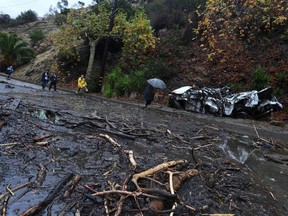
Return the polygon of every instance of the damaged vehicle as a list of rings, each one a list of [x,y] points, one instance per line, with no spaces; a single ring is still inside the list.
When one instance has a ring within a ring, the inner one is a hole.
[[[185,86],[172,91],[169,95],[169,102],[168,106],[172,108],[182,109],[188,111],[200,113],[204,114],[207,113],[211,113],[218,116],[228,116],[240,118],[252,118],[257,119],[262,117],[266,117],[272,112],[277,111],[283,109],[282,105],[276,98],[273,94],[273,91],[271,87],[268,87],[260,91],[254,90],[245,92],[235,93],[231,93],[230,88],[226,86],[221,88],[211,88],[205,87],[201,88],[197,88],[189,86]]]

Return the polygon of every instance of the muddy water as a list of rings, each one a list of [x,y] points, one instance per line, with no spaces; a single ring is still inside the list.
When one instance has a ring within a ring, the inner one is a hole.
[[[220,148],[227,156],[241,164],[245,167],[246,173],[254,179],[255,183],[261,185],[268,190],[270,194],[274,200],[283,200],[285,204],[283,205],[288,205],[288,165],[279,163],[265,159],[265,154],[271,153],[275,155],[280,155],[288,158],[288,152],[276,150],[271,150],[272,146],[264,141],[259,141],[264,145],[260,146],[252,140],[249,136],[242,136],[235,137],[227,137],[222,144],[219,145]]]

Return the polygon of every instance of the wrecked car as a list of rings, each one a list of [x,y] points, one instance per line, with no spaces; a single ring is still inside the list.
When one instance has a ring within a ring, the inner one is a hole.
[[[221,88],[211,88],[205,87],[201,88],[197,88],[189,86],[185,86],[172,91],[169,95],[169,102],[168,106],[172,108],[182,109],[188,111],[200,113],[211,113],[218,116],[228,116],[242,118],[255,118],[255,119],[267,116],[269,113],[283,109],[283,107],[281,103],[277,101],[276,97],[273,95],[273,91],[271,87],[268,87],[260,91],[254,90],[245,92],[235,93],[231,93],[230,88],[226,86]]]

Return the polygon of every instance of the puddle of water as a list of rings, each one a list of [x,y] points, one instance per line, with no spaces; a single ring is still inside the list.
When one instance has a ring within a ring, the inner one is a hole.
[[[229,138],[224,141],[224,143],[219,146],[223,151],[227,155],[232,159],[244,165],[247,169],[249,175],[253,176],[253,179],[256,179],[256,183],[262,185],[268,190],[272,192],[271,196],[274,196],[276,200],[285,199],[288,205],[288,186],[287,182],[288,176],[288,166],[284,164],[276,163],[272,161],[269,161],[264,158],[264,154],[271,150],[267,149],[262,149],[254,146],[257,145],[247,136],[243,136],[238,138]],[[281,155],[288,155],[288,153],[282,152],[277,153]],[[274,154],[278,152],[273,150]]]
[[[49,121],[49,122],[54,124],[58,124],[60,120],[60,115],[59,115],[56,113],[52,111],[48,110],[36,110],[31,113],[32,117],[34,117],[38,118],[43,121]]]
[[[247,136],[243,136],[238,139],[234,139],[232,138],[224,140],[223,144],[219,144],[221,145],[219,146],[231,159],[235,160],[241,164],[245,164],[249,157],[255,150],[253,141],[249,140],[249,137]]]

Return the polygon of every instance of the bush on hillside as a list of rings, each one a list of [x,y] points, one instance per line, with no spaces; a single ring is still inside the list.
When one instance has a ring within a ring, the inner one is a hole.
[[[15,20],[13,20],[13,25],[20,25],[29,23],[34,22],[38,20],[38,16],[36,12],[31,10],[27,10],[29,11],[21,12],[22,13],[18,16],[17,16]]]
[[[44,35],[43,31],[40,29],[35,29],[33,30],[28,33],[30,38],[32,42],[32,45],[34,45],[39,41],[43,40],[45,36]]]
[[[269,86],[270,77],[266,72],[264,68],[260,66],[257,66],[254,70],[252,74],[252,86],[253,90],[258,90],[258,91],[263,89]]]
[[[7,14],[0,14],[0,28],[5,28],[9,26],[11,21],[11,17]]]

